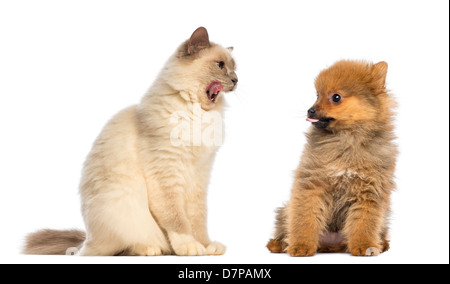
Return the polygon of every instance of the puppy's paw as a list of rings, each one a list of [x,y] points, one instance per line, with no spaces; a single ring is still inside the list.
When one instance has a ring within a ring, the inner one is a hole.
[[[266,246],[268,248],[270,252],[275,253],[280,253],[284,252],[284,246],[282,242],[278,240],[274,239],[270,239]]]
[[[289,245],[287,248],[287,253],[294,257],[301,257],[312,256],[316,253],[317,249],[315,246],[303,244],[295,244],[293,245]]]
[[[350,249],[351,254],[354,256],[377,256],[382,252],[381,249],[375,246],[369,246],[371,247],[364,246],[366,247],[358,247]]]
[[[206,254],[209,255],[222,255],[225,253],[226,249],[225,245],[222,244],[218,242],[211,242],[206,248]]]
[[[365,255],[368,256],[378,256],[380,254],[380,250],[378,248],[374,247],[368,247],[370,248],[366,249]]]

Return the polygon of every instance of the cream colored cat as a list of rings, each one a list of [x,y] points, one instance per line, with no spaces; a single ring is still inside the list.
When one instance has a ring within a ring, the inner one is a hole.
[[[199,140],[198,134],[213,126],[213,121],[198,118],[214,112],[220,116],[223,105],[222,92],[233,91],[238,81],[235,71],[235,63],[231,55],[231,48],[225,48],[209,41],[207,30],[201,26],[177,50],[170,58],[140,104],[124,109],[109,121],[95,142],[84,166],[80,188],[83,216],[87,230],[86,234],[76,230],[68,231],[42,230],[28,236],[24,254],[63,254],[79,249],[79,255],[158,255],[165,254],[188,255],[219,255],[225,253],[225,245],[209,240],[206,222],[207,213],[206,193],[213,161],[218,147],[217,143],[205,143],[208,137],[203,134]],[[191,132],[175,131],[178,118],[183,121]]]

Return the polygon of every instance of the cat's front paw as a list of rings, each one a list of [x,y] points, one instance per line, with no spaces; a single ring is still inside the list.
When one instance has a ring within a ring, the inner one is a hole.
[[[162,255],[162,251],[160,247],[158,246],[151,246],[153,245],[146,246],[138,245],[134,247],[135,248],[131,251],[130,255],[141,256],[158,256]]]
[[[169,235],[171,240],[172,247],[176,255],[183,256],[201,256],[206,254],[206,248],[200,243],[193,238],[193,236],[189,235],[174,233],[173,233]]]
[[[206,248],[206,254],[209,255],[222,255],[225,253],[226,249],[225,245],[222,244],[218,242],[211,242]]]
[[[206,250],[204,246],[195,240],[184,243],[182,243],[178,245],[173,247],[174,250],[176,255],[183,256],[201,256],[206,254]]]
[[[160,247],[156,246],[148,246],[145,252],[145,255],[148,256],[157,256],[162,255],[162,252]]]

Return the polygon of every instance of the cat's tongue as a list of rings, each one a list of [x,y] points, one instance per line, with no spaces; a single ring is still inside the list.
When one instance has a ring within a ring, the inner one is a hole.
[[[215,102],[215,100],[219,92],[223,90],[224,88],[221,83],[217,81],[214,81],[210,83],[211,84],[207,87],[206,91],[209,99],[213,102]]]
[[[308,121],[312,123],[320,122],[319,121],[319,119],[317,119],[307,118],[306,121]]]

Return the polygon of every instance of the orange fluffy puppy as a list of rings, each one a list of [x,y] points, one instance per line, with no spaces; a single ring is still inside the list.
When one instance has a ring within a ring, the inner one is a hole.
[[[374,64],[358,61],[339,61],[329,68],[321,72],[316,79],[317,101],[308,111],[307,121],[311,122],[312,126],[307,134],[307,140],[299,167],[296,172],[290,200],[284,207],[278,209],[274,238],[266,245],[270,251],[275,253],[286,252],[293,256],[311,256],[318,252],[348,252],[356,256],[372,256],[388,250],[388,217],[390,209],[390,194],[394,187],[393,177],[398,147],[392,142],[395,138],[393,131],[393,114],[392,109],[395,105],[392,97],[385,88],[385,82],[387,71],[387,63],[381,62]]]

